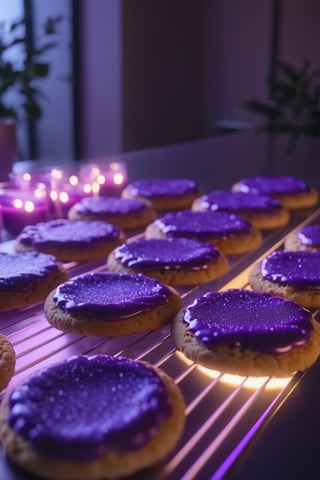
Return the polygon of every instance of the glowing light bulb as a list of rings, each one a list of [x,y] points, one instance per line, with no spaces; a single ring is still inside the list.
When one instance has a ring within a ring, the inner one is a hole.
[[[105,183],[106,179],[104,175],[100,174],[96,177],[96,180],[98,184],[103,185]]]
[[[24,205],[24,207],[25,211],[29,213],[33,211],[34,211],[35,207],[34,203],[30,200],[27,200]]]
[[[50,194],[50,196],[51,200],[55,202],[58,198],[58,195],[56,191],[52,190]]]
[[[67,203],[69,200],[69,196],[67,192],[62,192],[59,194],[59,198],[62,203]]]
[[[13,202],[13,206],[18,209],[21,209],[23,206],[23,201],[20,199],[14,199]]]
[[[63,172],[62,170],[54,169],[51,171],[51,175],[54,179],[58,180],[62,178],[63,176]]]
[[[117,185],[121,185],[123,183],[124,179],[124,177],[122,173],[119,172],[115,174],[113,179],[115,184]]]
[[[24,181],[29,182],[31,181],[31,177],[30,173],[26,173],[28,172],[24,173],[23,173],[22,177]]]
[[[73,186],[74,186],[78,185],[79,181],[78,177],[75,175],[71,175],[69,178],[69,183]]]

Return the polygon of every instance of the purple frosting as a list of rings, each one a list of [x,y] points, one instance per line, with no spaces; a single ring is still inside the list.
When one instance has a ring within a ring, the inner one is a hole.
[[[229,190],[216,190],[202,197],[201,202],[202,207],[215,211],[224,211],[237,213],[238,212],[244,212],[271,213],[282,208],[280,202],[266,195],[259,195],[255,193],[244,192],[240,192]]]
[[[82,199],[75,207],[77,212],[82,213],[112,215],[121,215],[133,213],[138,213],[145,210],[146,205],[143,201],[132,199],[126,199],[115,197],[88,197]]]
[[[241,234],[247,234],[252,231],[252,227],[250,223],[238,216],[224,212],[204,211],[200,212],[187,210],[186,211],[172,212],[155,221],[155,226],[169,237],[185,237],[190,238],[195,237],[204,239],[209,239],[213,236],[224,237]]]
[[[308,225],[304,227],[298,232],[297,237],[298,235],[298,240],[304,245],[314,247],[320,247],[320,224],[311,224],[313,225]]]
[[[311,320],[311,313],[296,303],[270,294],[244,290],[233,289],[222,292],[210,292],[203,296],[196,299],[192,304],[184,309],[184,320],[188,329],[197,340],[209,348],[221,345],[227,345],[231,347],[249,348],[264,353],[277,354],[284,353],[307,342],[313,331]]]
[[[198,193],[199,189],[195,181],[187,179],[167,179],[163,178],[161,179],[150,179],[136,181],[129,184],[126,189],[131,195],[136,196],[140,196],[144,197],[149,198],[160,196],[177,196],[186,194],[191,193]]]
[[[299,289],[320,288],[320,252],[302,251],[276,251],[265,258],[261,263],[261,273],[264,278],[270,281],[291,286]]]
[[[250,192],[260,194],[270,195],[275,194],[294,194],[309,191],[310,189],[308,185],[302,180],[298,178],[291,176],[258,176],[251,178],[245,178],[238,182],[237,187],[240,191],[245,192]]]
[[[72,357],[63,363],[48,367],[26,380],[9,395],[9,422],[14,431],[26,439],[41,453],[53,457],[70,460],[83,461],[94,460],[104,455],[111,449],[133,451],[145,445],[158,430],[161,422],[171,414],[172,406],[163,382],[154,369],[139,362],[117,357],[99,355],[92,357]]]
[[[25,227],[17,239],[22,245],[33,246],[50,245],[54,246],[62,244],[74,247],[81,246],[86,243],[89,245],[95,240],[117,240],[120,235],[120,229],[117,227],[102,221],[74,221],[63,219],[40,223],[34,226],[30,225]]]
[[[209,244],[191,239],[181,238],[171,238],[167,239],[140,239],[126,243],[114,250],[115,258],[124,265],[131,268],[137,268],[146,271],[163,269],[170,270],[178,270],[182,268],[189,268],[194,269],[203,268],[220,256],[219,251],[213,246]]]
[[[85,274],[70,280],[62,284],[57,288],[53,299],[57,306],[70,313],[96,317],[100,319],[109,321],[127,317],[133,315],[150,310],[161,304],[165,304],[168,300],[168,296],[172,294],[171,290],[166,286],[157,280],[145,276],[141,274],[134,275],[103,272]]]
[[[0,252],[0,291],[2,290],[19,291],[28,289],[31,283],[39,283],[43,281],[44,277],[59,271],[60,265],[54,256],[36,252],[19,253],[15,254],[9,254]]]

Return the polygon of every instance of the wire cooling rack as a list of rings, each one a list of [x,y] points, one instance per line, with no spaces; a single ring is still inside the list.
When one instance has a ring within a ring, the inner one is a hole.
[[[30,308],[10,313],[0,313],[0,323],[1,333],[7,336],[13,344],[16,352],[16,372],[9,386],[13,386],[35,371],[44,366],[61,361],[73,355],[87,355],[104,354],[120,356],[147,361],[161,368],[174,379],[181,389],[186,403],[186,427],[177,447],[168,458],[165,464],[143,474],[145,478],[173,480],[210,479],[216,480],[224,478],[254,440],[267,420],[275,413],[300,380],[304,373],[298,373],[292,377],[286,379],[238,377],[207,370],[194,364],[176,349],[168,326],[156,330],[148,333],[123,337],[87,337],[62,332],[49,325],[43,313],[43,303]],[[230,258],[230,271],[221,278],[204,285],[192,288],[177,288],[183,299],[184,305],[192,302],[196,297],[209,291],[231,288],[247,288],[248,273],[253,263],[272,251],[281,248],[286,234],[294,229],[317,220],[320,214],[320,209],[310,214],[295,214],[287,227],[264,235],[263,245],[256,251],[246,255]],[[26,480],[32,478],[9,463],[0,449],[0,480]],[[81,273],[106,270],[105,261],[83,264],[65,264],[70,278]],[[2,251],[12,251],[12,243],[2,244]]]

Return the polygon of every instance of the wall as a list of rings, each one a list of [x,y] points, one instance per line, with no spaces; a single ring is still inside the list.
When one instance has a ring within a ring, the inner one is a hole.
[[[73,157],[73,122],[72,113],[73,109],[72,102],[72,61],[71,24],[72,18],[71,1],[57,0],[51,1],[45,0],[33,0],[34,22],[34,27],[35,33],[40,32],[41,25],[45,22],[48,17],[53,17],[58,15],[62,15],[62,20],[58,27],[59,33],[56,47],[48,52],[43,58],[44,61],[48,61],[50,65],[49,77],[38,83],[45,96],[41,101],[43,108],[43,117],[36,125],[37,132],[38,154],[39,158],[54,163],[60,163]]]
[[[81,2],[82,8],[82,43],[81,47],[82,59],[82,126],[81,130],[82,158],[97,157],[122,151],[122,65],[121,12],[121,0],[85,0]]]
[[[203,28],[205,16],[205,2],[190,0],[133,0],[123,0],[123,150],[131,150],[184,141],[204,136],[205,126],[203,122],[205,101],[204,94],[204,41]]]
[[[272,11],[273,1],[255,0],[147,0],[78,0],[82,11],[82,32],[81,43],[73,48],[80,49],[82,65],[81,74],[82,96],[79,108],[81,115],[81,127],[78,133],[82,158],[104,157],[126,151],[149,150],[161,146],[184,143],[212,136],[213,121],[224,119],[257,121],[255,117],[238,108],[242,102],[252,98],[265,100],[268,94],[267,82],[271,53]],[[45,92],[50,100],[46,105],[45,115],[38,126],[41,157],[62,159],[73,155],[72,99],[67,90],[72,87],[59,79],[65,71],[71,52],[70,31],[64,30],[62,46],[55,52],[53,77],[46,83]],[[298,64],[305,58],[310,58],[318,67],[318,20],[320,12],[320,3],[316,0],[279,0],[280,18],[279,57]],[[278,172],[301,169],[301,156],[307,158],[304,164],[309,176],[315,170],[319,156],[319,142],[301,142],[295,159],[288,159],[284,152],[284,139],[274,144],[275,162],[268,166],[267,139],[258,138],[259,150],[254,150],[256,158],[250,160],[262,173],[274,168]],[[247,163],[247,157],[252,154],[247,141],[241,145],[231,137],[221,140],[225,148],[215,151],[214,162],[221,162],[226,156]],[[45,10],[65,12],[66,25],[70,27],[71,0],[32,0],[36,10],[35,22],[40,22]]]

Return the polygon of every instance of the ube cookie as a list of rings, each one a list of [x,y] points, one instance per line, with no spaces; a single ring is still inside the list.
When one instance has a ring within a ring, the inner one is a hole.
[[[67,273],[63,266],[54,256],[36,252],[16,253],[11,254],[0,252],[0,311],[24,308],[35,304],[44,301],[50,291],[67,279]]]
[[[69,210],[68,217],[71,220],[86,220],[91,221],[95,220],[107,222],[126,230],[140,229],[145,227],[156,218],[156,214],[151,205],[144,201],[132,199],[126,199],[115,197],[87,197],[78,202]]]
[[[119,357],[98,355],[93,357],[75,356],[65,361],[42,369],[7,393],[0,407],[0,436],[3,447],[10,460],[33,476],[49,479],[92,480],[124,478],[163,461],[175,447],[183,431],[185,420],[185,404],[180,391],[171,378],[159,369],[148,364]]]
[[[1,334],[0,335],[0,392],[6,388],[10,381],[14,373],[15,369],[15,365],[16,359],[14,347],[7,337]]]
[[[156,179],[148,179],[135,181],[127,185],[122,192],[122,197],[127,198],[144,200],[150,202],[154,209],[158,211],[163,211],[180,210],[190,208],[194,199],[200,196],[201,192],[196,182],[192,180],[183,178],[174,179],[168,178],[160,178]]]
[[[282,206],[279,201],[268,196],[249,192],[238,192],[230,190],[215,190],[195,200],[192,206],[192,210],[197,211],[223,211],[239,215],[248,221],[256,228],[260,230],[269,230],[285,226],[289,221],[290,216],[288,210]]]
[[[195,285],[205,283],[215,279],[221,276],[228,270],[229,266],[227,259],[217,248],[210,244],[191,239],[181,238],[157,239],[147,239],[144,238],[128,242],[118,247],[109,254],[107,261],[107,265],[109,270],[117,272],[138,273],[142,273],[148,276],[156,278],[165,283],[171,285]]]
[[[16,239],[14,247],[17,252],[21,252],[36,251],[53,255],[59,260],[63,262],[72,262],[70,261],[82,262],[100,259],[105,257],[117,246],[125,241],[125,236],[121,229],[117,226],[100,221],[73,221],[65,219],[59,219],[27,226],[22,231]]]
[[[310,224],[292,232],[286,237],[284,246],[286,250],[296,251],[301,250],[320,251],[320,224]]]
[[[63,331],[84,335],[105,336],[115,336],[135,334],[150,331],[170,323],[173,317],[181,307],[182,302],[179,294],[172,288],[154,279],[141,275],[134,275],[105,272],[95,272],[76,277],[60,285],[52,292],[48,296],[45,302],[44,309],[47,320],[55,327]]]
[[[317,190],[309,185],[301,179],[293,176],[259,176],[255,177],[242,179],[233,185],[232,189],[238,191],[255,193],[265,195],[269,195],[278,200],[279,200],[284,207],[290,210],[295,210],[309,208],[315,206],[318,202],[319,198],[319,194]]]
[[[146,228],[145,235],[146,238],[191,238],[209,243],[215,245],[220,251],[226,255],[235,255],[245,253],[255,249],[262,243],[262,234],[248,222],[242,218],[236,215],[224,212],[204,211],[200,212],[188,210],[171,212],[157,219]]]
[[[257,291],[271,293],[297,302],[303,306],[309,308],[316,308],[320,307],[320,252],[304,251],[287,251],[283,250],[274,252],[269,255],[260,262],[253,266],[249,274],[249,281],[252,288]]]
[[[318,358],[320,351],[320,326],[309,311],[294,302],[273,295],[246,290],[233,289],[220,292],[210,292],[198,298],[190,305],[185,307],[175,318],[172,325],[172,333],[178,348],[190,359],[203,366],[226,373],[247,376],[287,376],[299,370],[304,370],[313,364]]]

